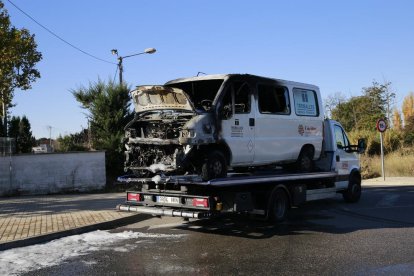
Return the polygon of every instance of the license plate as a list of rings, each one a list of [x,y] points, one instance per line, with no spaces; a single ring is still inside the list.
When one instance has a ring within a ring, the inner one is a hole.
[[[162,203],[179,204],[180,203],[180,199],[177,197],[161,196],[157,196],[157,201],[158,203]]]

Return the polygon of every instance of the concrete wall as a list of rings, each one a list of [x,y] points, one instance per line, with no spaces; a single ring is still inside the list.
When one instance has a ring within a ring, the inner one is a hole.
[[[8,157],[0,157],[0,196],[11,194],[41,194],[56,193],[72,191],[87,191],[103,189],[106,183],[105,168],[105,152],[78,152],[74,153],[62,153],[27,155],[19,155]]]

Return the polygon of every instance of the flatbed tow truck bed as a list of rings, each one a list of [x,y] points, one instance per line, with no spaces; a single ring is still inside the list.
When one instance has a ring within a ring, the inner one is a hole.
[[[290,173],[260,172],[252,174],[229,173],[227,177],[203,182],[197,175],[175,176],[160,176],[153,178],[138,178],[130,175],[119,177],[117,181],[136,185],[134,190],[127,191],[127,199],[125,203],[117,206],[120,211],[136,212],[161,216],[169,216],[202,219],[225,213],[248,213],[268,217],[275,195],[281,192],[286,198],[286,208],[308,201],[334,197],[339,192],[343,190],[343,185],[339,185],[337,172]]]

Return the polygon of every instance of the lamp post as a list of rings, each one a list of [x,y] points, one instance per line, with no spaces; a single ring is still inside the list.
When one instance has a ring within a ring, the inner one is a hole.
[[[154,48],[148,48],[144,50],[145,51],[140,53],[124,56],[120,56],[117,49],[113,49],[111,50],[112,54],[117,56],[118,62],[117,67],[118,65],[119,75],[119,83],[122,84],[123,82],[123,59],[139,55],[146,54],[152,54],[156,52],[156,49]]]

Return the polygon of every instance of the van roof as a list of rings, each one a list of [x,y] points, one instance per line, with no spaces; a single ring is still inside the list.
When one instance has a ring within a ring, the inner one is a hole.
[[[197,76],[191,77],[174,79],[169,81],[165,83],[165,85],[183,82],[194,81],[208,80],[215,79],[223,79],[223,80],[227,79],[231,77],[239,76],[243,76],[249,78],[255,78],[259,79],[276,81],[286,85],[299,86],[306,86],[314,89],[319,90],[319,87],[315,85],[311,84],[304,83],[279,79],[260,76],[248,74],[212,74],[210,75]]]

